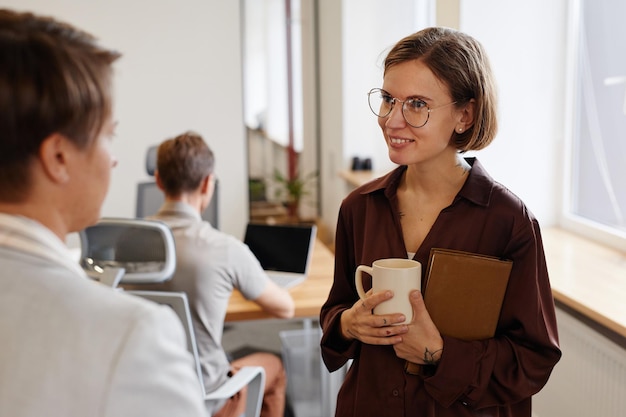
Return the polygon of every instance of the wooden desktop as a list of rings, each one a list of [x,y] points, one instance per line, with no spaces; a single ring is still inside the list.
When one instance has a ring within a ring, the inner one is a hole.
[[[326,300],[333,282],[334,266],[334,255],[320,240],[316,239],[311,261],[308,277],[303,283],[289,289],[295,303],[295,318],[309,318],[319,316],[322,305]],[[226,315],[226,322],[272,318],[272,316],[262,311],[258,305],[251,301],[246,300],[239,291],[235,290],[230,299]]]

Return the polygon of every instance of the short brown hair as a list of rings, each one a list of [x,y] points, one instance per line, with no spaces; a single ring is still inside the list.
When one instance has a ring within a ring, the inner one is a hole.
[[[111,83],[112,73],[111,65],[120,55],[116,52],[98,46],[93,36],[68,24],[46,17],[0,9],[0,201],[19,201],[26,193],[30,185],[29,163],[37,154],[44,139],[54,133],[63,134],[80,149],[87,149],[96,138],[112,111]]]
[[[160,144],[157,153],[157,171],[165,193],[169,196],[177,197],[184,192],[196,191],[205,177],[213,173],[214,165],[214,154],[199,134],[192,132],[187,132],[170,139],[166,140]]]
[[[476,102],[475,120],[472,126],[461,134],[455,133],[453,139],[458,150],[463,151],[483,149],[491,143],[497,133],[497,96],[495,83],[488,58],[481,44],[469,35],[452,29],[440,27],[430,27],[408,36],[396,43],[385,59],[384,71],[400,63],[415,60],[419,60],[428,66],[435,76],[449,88],[452,99],[457,102],[456,106],[462,106],[472,99]]]

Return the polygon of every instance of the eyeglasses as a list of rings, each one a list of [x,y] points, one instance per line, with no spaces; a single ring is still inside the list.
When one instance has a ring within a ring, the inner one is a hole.
[[[377,116],[381,118],[387,117],[391,112],[396,102],[402,103],[402,114],[407,124],[415,128],[423,127],[429,121],[430,112],[435,109],[451,105],[457,101],[436,107],[430,108],[425,101],[417,98],[410,98],[404,101],[398,99],[392,96],[384,90],[375,87],[368,92],[368,101],[371,111]]]

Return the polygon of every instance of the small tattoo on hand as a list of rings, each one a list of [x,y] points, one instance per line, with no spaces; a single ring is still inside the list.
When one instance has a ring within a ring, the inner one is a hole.
[[[439,359],[435,359],[435,355],[436,355],[442,351],[444,349],[435,350],[437,351],[431,352],[426,346],[424,353],[424,355],[423,360],[425,365],[437,365],[439,361]]]

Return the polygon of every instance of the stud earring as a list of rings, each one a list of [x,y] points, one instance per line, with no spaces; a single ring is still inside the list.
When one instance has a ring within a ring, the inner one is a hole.
[[[462,128],[458,128],[458,133],[462,133],[463,129]]]

